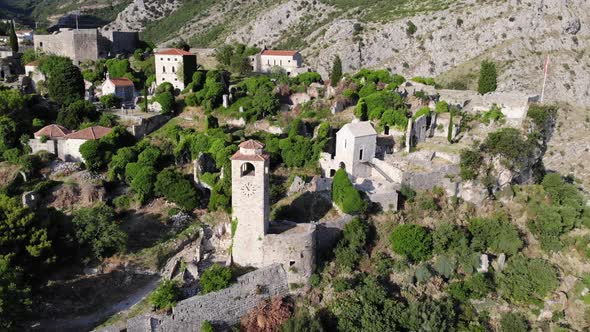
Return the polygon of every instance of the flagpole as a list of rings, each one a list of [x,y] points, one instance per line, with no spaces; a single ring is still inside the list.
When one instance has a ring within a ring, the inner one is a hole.
[[[540,103],[543,103],[546,83],[548,71],[548,68],[549,58],[547,54],[545,61],[544,68],[544,76],[542,90],[541,94]]]

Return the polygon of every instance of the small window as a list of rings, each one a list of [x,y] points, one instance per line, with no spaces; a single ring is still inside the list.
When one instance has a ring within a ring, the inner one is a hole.
[[[167,58],[167,61],[170,61],[170,58]]]
[[[347,141],[345,138],[344,145],[345,150],[347,147]]]
[[[295,261],[291,260],[289,263],[289,265],[290,267],[294,265],[295,265]]]
[[[363,160],[363,149],[360,149],[359,154],[359,160]]]
[[[254,165],[248,162],[247,162],[241,165],[241,176],[254,176],[255,174],[255,169]]]
[[[172,73],[175,73],[175,68],[173,65],[172,69]]]
[[[162,72],[165,73],[166,73],[166,69],[164,65],[162,68]]]
[[[40,42],[39,46],[42,48],[43,46],[43,42]]]
[[[162,57],[159,59],[163,61],[163,57]]]

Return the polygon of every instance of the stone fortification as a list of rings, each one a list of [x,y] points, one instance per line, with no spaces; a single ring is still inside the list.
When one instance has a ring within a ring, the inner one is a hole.
[[[254,308],[260,302],[274,296],[286,295],[289,291],[286,272],[280,264],[274,264],[239,277],[236,283],[230,287],[216,292],[203,295],[198,295],[179,302],[173,309],[172,314],[164,316],[154,315],[144,315],[136,317],[127,321],[126,332],[182,332],[200,331],[201,324],[206,320],[211,322],[218,328],[226,328],[238,322],[241,317]],[[111,326],[99,331],[121,331],[124,329],[118,329]]]

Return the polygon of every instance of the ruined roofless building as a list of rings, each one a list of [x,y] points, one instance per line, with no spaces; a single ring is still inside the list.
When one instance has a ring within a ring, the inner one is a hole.
[[[233,262],[242,266],[252,266],[258,268],[276,263],[282,264],[288,274],[289,282],[302,284],[307,282],[313,271],[315,263],[316,233],[316,228],[314,224],[299,224],[287,221],[277,221],[269,222],[269,165],[270,155],[263,150],[264,144],[254,140],[250,140],[239,144],[239,150],[231,157],[232,171],[232,233],[232,247],[231,251]]]

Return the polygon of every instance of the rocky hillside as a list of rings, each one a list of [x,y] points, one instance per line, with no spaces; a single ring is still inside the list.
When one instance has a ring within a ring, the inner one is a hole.
[[[231,1],[188,1],[136,0],[111,25],[115,27],[144,28],[144,37],[163,45],[181,38],[196,47],[214,47],[223,43],[235,41],[261,46],[298,49],[305,55],[307,64],[323,73],[327,72],[335,55],[341,56],[346,70],[354,70],[360,67],[385,67],[408,76],[435,76],[443,85],[458,81],[473,87],[476,79],[475,70],[482,58],[494,59],[499,65],[501,75],[499,89],[505,91],[517,90],[540,95],[545,55],[551,56],[546,97],[546,101],[565,101],[577,105],[585,106],[590,104],[590,72],[588,66],[590,54],[586,52],[589,45],[590,2],[566,0],[520,0],[498,1],[454,0],[402,1],[308,0],[274,1],[265,0]],[[150,18],[167,16],[155,22]]]

